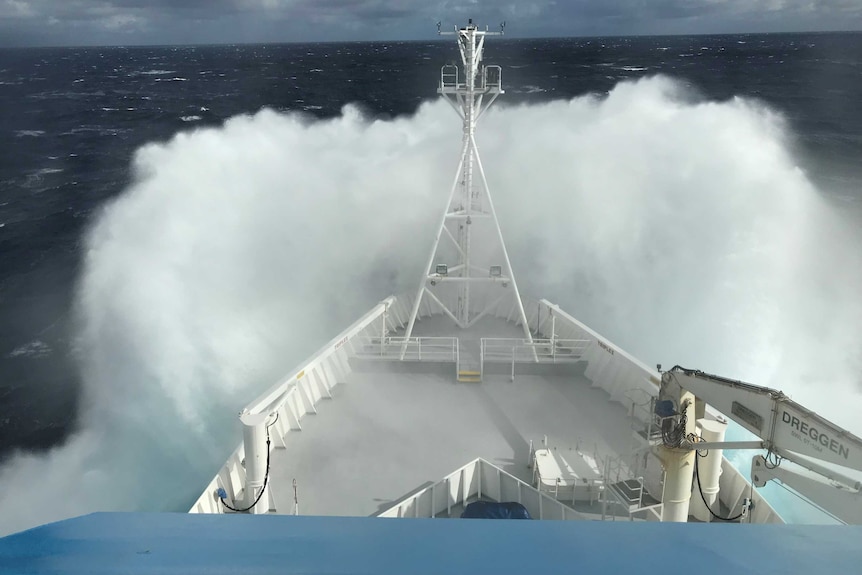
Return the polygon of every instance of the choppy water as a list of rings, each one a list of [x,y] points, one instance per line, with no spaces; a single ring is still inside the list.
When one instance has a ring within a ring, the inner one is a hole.
[[[19,449],[39,451],[62,443],[79,424],[82,382],[77,322],[73,310],[82,267],[84,236],[107,200],[117,197],[135,179],[130,160],[137,149],[150,142],[166,142],[178,132],[222,125],[225,120],[265,108],[307,114],[308,120],[337,118],[346,104],[354,103],[370,118],[389,119],[414,114],[421,103],[434,99],[439,67],[458,55],[450,42],[414,42],[244,46],[34,49],[7,49],[0,52],[0,250],[0,455]],[[529,40],[501,40],[488,44],[488,62],[502,65],[506,92],[502,106],[536,104],[591,94],[603,98],[622,82],[659,74],[673,78],[681,87],[674,96],[684,105],[708,105],[740,98],[760,103],[785,117],[787,138],[782,141],[825,200],[862,222],[862,68],[862,33]],[[723,126],[715,125],[709,138],[715,138]],[[664,169],[676,169],[671,160]]]

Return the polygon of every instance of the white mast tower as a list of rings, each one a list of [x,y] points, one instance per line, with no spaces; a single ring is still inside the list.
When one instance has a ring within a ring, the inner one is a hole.
[[[525,313],[493,204],[474,136],[477,121],[502,92],[500,66],[481,66],[485,35],[502,35],[505,22],[499,32],[480,31],[471,19],[466,27],[447,32],[438,32],[442,35],[457,35],[463,68],[463,76],[459,75],[459,69],[455,64],[442,66],[439,91],[463,120],[462,153],[445,211],[415,299],[405,336],[410,339],[424,297],[430,298],[462,329],[469,328],[486,315],[508,305],[507,317],[515,316],[520,322],[528,342],[532,340]],[[445,235],[446,241],[441,246],[441,240]]]

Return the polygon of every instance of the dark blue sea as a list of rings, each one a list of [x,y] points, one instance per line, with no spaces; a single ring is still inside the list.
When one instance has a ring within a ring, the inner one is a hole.
[[[269,108],[279,112],[300,112],[308,123],[338,117],[346,104],[355,103],[366,117],[383,121],[413,115],[421,104],[435,99],[440,65],[454,61],[458,52],[452,42],[434,41],[215,46],[0,49],[0,458],[20,449],[38,453],[62,444],[80,425],[82,379],[76,302],[84,254],[84,238],[106,203],[122,194],[135,178],[131,163],[136,150],[151,142],[166,142],[180,132],[220,126],[229,118]],[[668,76],[687,88],[690,99],[707,104],[742,98],[763,104],[787,120],[788,146],[807,176],[829,202],[854,211],[862,200],[862,33],[817,33],[672,37],[505,39],[488,41],[486,62],[502,65],[506,93],[500,106],[530,105],[592,94],[601,99],[621,83],[655,75]]]

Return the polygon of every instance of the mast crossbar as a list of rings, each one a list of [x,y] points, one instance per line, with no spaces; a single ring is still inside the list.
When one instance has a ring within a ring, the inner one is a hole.
[[[445,210],[425,269],[422,276],[405,335],[411,337],[424,298],[428,297],[462,328],[473,325],[508,296],[512,299],[527,340],[532,341],[525,313],[504,241],[475,139],[477,121],[503,92],[500,66],[482,66],[485,36],[503,34],[479,29],[471,22],[466,26],[440,35],[452,34],[457,36],[462,67],[451,64],[441,67],[439,92],[462,118],[462,145],[461,156]],[[440,238],[445,235],[452,243],[441,246]]]

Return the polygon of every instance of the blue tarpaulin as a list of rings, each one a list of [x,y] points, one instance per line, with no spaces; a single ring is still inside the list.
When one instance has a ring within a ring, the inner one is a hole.
[[[472,519],[531,519],[529,513],[525,507],[519,503],[515,502],[504,502],[476,501],[467,505],[460,517]]]

